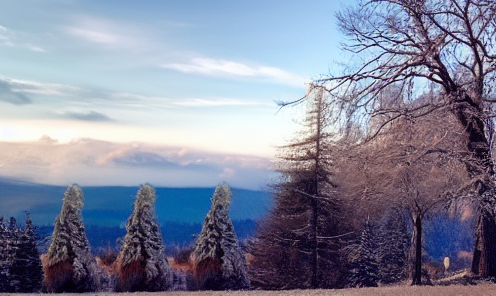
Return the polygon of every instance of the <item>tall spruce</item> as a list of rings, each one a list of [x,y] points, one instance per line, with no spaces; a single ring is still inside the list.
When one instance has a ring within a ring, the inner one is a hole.
[[[232,194],[228,184],[220,184],[216,188],[211,201],[212,205],[204,220],[201,232],[197,238],[194,250],[192,255],[194,263],[194,271],[198,284],[198,289],[215,290],[232,290],[245,289],[249,288],[249,282],[247,274],[247,267],[245,257],[241,249],[231,220],[229,216],[229,208],[231,201]]]
[[[392,208],[387,211],[381,221],[379,239],[379,266],[380,282],[384,284],[391,284],[400,282],[408,278],[408,255],[410,248],[410,242],[411,240],[407,224],[408,222],[405,212],[398,209]]]
[[[69,186],[64,194],[63,202],[61,212],[56,218],[51,242],[46,254],[43,255],[42,261],[45,275],[44,279],[44,283],[48,292],[88,292],[98,290],[98,282],[96,262],[91,253],[90,246],[86,233],[81,211],[84,205],[84,198],[82,189],[78,185],[74,184]]]
[[[281,181],[274,185],[274,207],[265,221],[261,223],[255,239],[252,242],[250,251],[254,257],[250,271],[254,285],[266,289],[327,288],[341,286],[343,274],[339,257],[337,253],[339,246],[335,236],[342,234],[340,211],[341,204],[336,193],[336,186],[332,179],[332,170],[333,164],[331,155],[333,147],[332,136],[329,131],[327,121],[329,110],[323,95],[323,89],[311,86],[308,93],[309,98],[302,132],[298,133],[295,141],[281,148],[280,165]]]
[[[7,236],[7,228],[4,222],[4,218],[0,216],[0,292],[7,292],[9,287],[8,267],[7,254],[7,247],[8,243]]]
[[[368,220],[358,242],[352,246],[352,252],[350,252],[350,268],[351,266],[349,278],[350,286],[355,287],[377,287],[379,280],[379,264],[377,232]]]
[[[126,232],[123,245],[117,259],[117,268],[119,276],[117,291],[163,291],[171,289],[172,285],[172,273],[169,264],[165,255],[165,247],[159,225],[157,221],[155,208],[156,196],[154,188],[149,183],[141,186],[134,201],[132,213],[128,219],[126,225]]]
[[[43,278],[43,271],[36,243],[35,233],[35,229],[33,225],[28,212],[26,212],[27,218],[24,230],[18,230],[18,236],[15,256],[13,259],[12,264],[9,268],[9,273],[13,292],[27,293],[40,292]]]

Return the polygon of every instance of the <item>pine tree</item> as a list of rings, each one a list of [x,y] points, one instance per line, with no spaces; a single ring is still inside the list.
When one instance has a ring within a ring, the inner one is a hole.
[[[90,251],[90,245],[86,233],[81,211],[84,204],[83,192],[78,185],[74,184],[68,187],[64,195],[62,208],[60,214],[56,217],[51,243],[46,254],[44,254],[42,260],[45,276],[44,283],[48,292],[88,292],[98,290],[98,282],[96,262]]]
[[[239,245],[238,239],[231,220],[229,216],[229,208],[231,201],[232,194],[228,184],[221,184],[216,187],[212,200],[211,208],[207,214],[203,223],[201,232],[197,238],[192,257],[195,265],[194,272],[200,289],[215,290],[232,290],[245,289],[249,288],[249,281],[247,275],[247,267],[244,255]]]
[[[377,236],[371,223],[368,220],[357,244],[352,247],[353,252],[351,254],[351,264],[350,277],[349,275],[350,286],[355,287],[378,287],[379,277],[378,250]]]
[[[380,282],[384,284],[390,284],[397,283],[408,278],[408,254],[410,247],[410,238],[407,223],[407,219],[404,213],[400,210],[394,208],[387,211],[381,222],[379,240],[380,238],[379,249],[379,258],[380,266],[379,270],[380,278]]]
[[[297,134],[296,140],[281,148],[280,165],[281,181],[274,185],[274,206],[269,215],[260,225],[256,237],[250,245],[250,253],[255,257],[250,266],[250,274],[253,285],[265,289],[331,288],[340,286],[343,281],[342,265],[338,253],[339,243],[335,237],[343,234],[342,204],[336,193],[336,186],[332,177],[334,145],[328,122],[329,109],[322,88],[312,87],[308,93],[309,98],[302,132]]]
[[[7,234],[8,234],[6,225],[4,223],[4,218],[0,216],[0,292],[7,292],[9,288],[8,266],[7,259]]]
[[[43,272],[41,262],[37,248],[35,237],[35,230],[34,228],[28,212],[27,213],[27,218],[24,230],[18,232],[19,234],[16,251],[12,264],[9,268],[9,273],[12,287],[15,292],[28,293],[38,292],[41,288],[41,284],[43,279]]]
[[[155,189],[150,185],[146,184],[141,186],[134,201],[133,211],[126,224],[126,234],[124,238],[124,243],[117,259],[117,268],[119,275],[119,283],[117,289],[120,291],[162,291],[171,289],[172,285],[172,273],[169,264],[165,255],[165,248],[159,225],[156,218],[155,208],[156,196]]]

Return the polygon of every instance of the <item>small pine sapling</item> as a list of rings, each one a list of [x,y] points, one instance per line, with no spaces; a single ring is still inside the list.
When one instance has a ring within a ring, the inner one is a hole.
[[[247,275],[247,267],[244,255],[240,248],[237,236],[234,229],[232,222],[229,216],[229,207],[232,195],[230,188],[227,184],[219,184],[215,190],[212,200],[211,209],[207,214],[203,223],[201,232],[198,236],[192,256],[194,264],[194,271],[198,284],[198,289],[217,290],[236,290],[249,288],[249,281]]]
[[[124,243],[116,261],[119,280],[117,290],[120,291],[161,291],[170,290],[172,286],[172,273],[169,264],[165,255],[165,248],[159,225],[156,218],[155,208],[156,196],[154,188],[149,183],[141,186],[136,196],[133,206],[133,211],[126,224],[126,234],[124,238]]]

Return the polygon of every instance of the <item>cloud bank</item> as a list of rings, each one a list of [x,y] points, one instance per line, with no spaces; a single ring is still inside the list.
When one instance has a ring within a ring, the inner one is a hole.
[[[270,170],[271,160],[267,158],[243,155],[219,154],[179,147],[152,145],[140,143],[116,143],[87,139],[82,139],[66,143],[60,143],[45,135],[39,141],[31,142],[0,142],[0,177],[13,178],[42,184],[61,185],[76,183],[86,186],[103,186],[110,185],[133,186],[148,182],[157,186],[174,187],[210,187],[224,181],[235,187],[258,190],[263,187],[273,174]]]

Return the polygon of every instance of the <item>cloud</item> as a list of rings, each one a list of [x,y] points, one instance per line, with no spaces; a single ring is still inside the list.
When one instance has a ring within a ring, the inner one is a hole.
[[[67,85],[50,83],[46,83],[34,81],[15,79],[8,78],[4,78],[0,77],[0,83],[8,84],[12,91],[16,92],[29,93],[40,95],[72,96],[79,93],[83,92],[83,89]]]
[[[30,35],[26,36],[26,34],[17,32],[11,29],[7,29],[5,26],[0,26],[0,44],[13,47],[28,49],[35,52],[39,52],[43,53],[47,51],[40,46],[31,44],[24,41],[24,39],[30,39]]]
[[[117,48],[135,51],[147,50],[150,48],[154,48],[154,39],[148,37],[148,32],[128,22],[122,22],[89,16],[81,16],[75,18],[75,22],[70,26],[65,27],[63,30],[67,34],[85,42],[113,49]]]
[[[304,86],[305,78],[299,75],[285,71],[276,67],[264,66],[252,66],[237,62],[225,60],[202,58],[196,58],[187,63],[174,63],[162,65],[163,68],[170,69],[185,73],[198,74],[210,76],[246,77],[261,78],[269,79],[277,83],[300,87]]]
[[[42,139],[32,142],[0,142],[0,158],[3,166],[0,167],[0,176],[11,178],[18,178],[44,184],[64,185],[76,182],[85,186],[114,185],[134,186],[146,182],[160,186],[179,187],[214,186],[223,181],[228,181],[230,185],[241,188],[260,189],[272,174],[270,170],[270,159],[256,156],[213,153],[189,148],[187,155],[180,152],[185,148],[162,145],[152,145],[141,143],[116,143],[86,139],[65,143],[61,143],[45,135]]]
[[[22,105],[29,104],[31,103],[31,99],[23,93],[18,91],[13,90],[11,83],[10,85],[7,81],[0,80],[0,101],[4,101],[15,105]]]
[[[102,113],[94,111],[91,111],[87,112],[66,112],[64,113],[64,117],[84,121],[100,122],[105,121],[112,121],[112,119],[106,115]]]
[[[262,103],[260,102],[248,101],[233,99],[212,99],[214,100],[208,99],[184,99],[186,100],[179,101],[172,103],[179,106],[202,107],[226,106],[275,106],[272,104]]]

